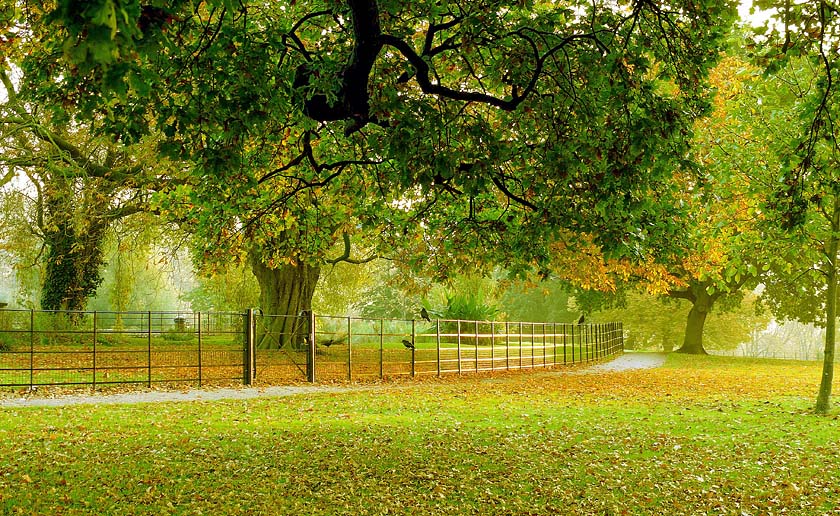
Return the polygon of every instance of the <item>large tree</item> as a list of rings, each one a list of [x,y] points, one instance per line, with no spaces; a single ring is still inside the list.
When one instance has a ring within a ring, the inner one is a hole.
[[[670,193],[672,170],[691,168],[686,156],[694,118],[707,110],[705,72],[717,57],[718,45],[734,13],[732,2],[681,0],[610,2],[391,1],[351,0],[344,2],[300,1],[284,4],[219,0],[198,3],[179,1],[141,5],[138,1],[94,0],[79,9],[75,1],[60,0],[31,15],[48,23],[32,31],[45,50],[24,63],[30,77],[37,77],[41,98],[67,101],[108,121],[121,135],[138,135],[150,127],[170,136],[163,150],[193,164],[192,181],[175,191],[167,207],[206,238],[206,257],[250,254],[259,276],[270,273],[296,303],[278,299],[281,286],[268,293],[274,313],[294,315],[307,304],[318,269],[331,260],[364,258],[349,252],[334,257],[329,249],[346,237],[368,236],[378,254],[386,253],[413,267],[445,275],[458,266],[492,263],[551,272],[553,247],[561,240],[568,250],[592,241],[610,254],[648,258],[659,249],[677,241]]]
[[[717,304],[738,306],[746,288],[755,288],[772,255],[774,246],[767,244],[772,235],[762,223],[761,206],[768,192],[754,171],[766,169],[766,146],[753,137],[752,100],[746,93],[756,82],[756,69],[734,54],[738,45],[733,45],[731,53],[720,62],[710,74],[710,83],[717,89],[710,115],[697,121],[693,150],[702,168],[700,176],[684,176],[684,193],[681,200],[687,207],[690,231],[686,239],[686,252],[677,256],[669,269],[681,282],[668,290],[668,297],[688,301],[691,307],[687,315],[683,341],[678,351],[693,354],[705,354],[703,335],[707,319]]]

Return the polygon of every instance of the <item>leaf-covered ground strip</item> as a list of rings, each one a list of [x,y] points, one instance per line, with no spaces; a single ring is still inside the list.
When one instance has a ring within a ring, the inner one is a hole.
[[[385,385],[358,391],[239,401],[4,409],[0,413],[0,514],[693,514],[827,514],[840,507],[840,421],[835,417],[816,417],[808,412],[821,370],[817,364],[671,356],[663,369],[600,374],[559,371],[477,376]]]

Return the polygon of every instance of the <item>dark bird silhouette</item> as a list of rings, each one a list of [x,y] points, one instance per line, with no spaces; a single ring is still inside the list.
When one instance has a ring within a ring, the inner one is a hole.
[[[585,319],[585,315],[583,314],[581,314],[581,315],[577,321],[578,326],[579,325],[584,323]]]
[[[333,345],[341,345],[345,343],[346,336],[341,336],[337,337],[334,337],[321,342],[321,344],[327,347],[329,347]]]
[[[407,349],[415,349],[414,343],[406,339],[404,339],[403,338],[402,343]]]
[[[421,318],[426,321],[430,323],[430,317],[428,312],[425,307],[421,307],[420,314]]]

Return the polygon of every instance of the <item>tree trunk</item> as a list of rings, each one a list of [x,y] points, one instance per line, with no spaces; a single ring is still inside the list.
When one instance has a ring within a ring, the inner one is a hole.
[[[320,267],[300,263],[296,265],[285,265],[273,269],[267,266],[255,252],[250,252],[250,261],[252,270],[260,286],[260,307],[262,311],[261,324],[258,324],[257,347],[263,349],[278,349],[288,346],[298,349],[303,348],[308,334],[308,314],[311,310],[311,302],[320,273]]]
[[[56,175],[40,192],[39,199],[45,220],[44,242],[47,248],[45,273],[41,295],[41,305],[43,310],[84,311],[88,301],[95,293],[102,281],[101,268],[103,264],[102,245],[109,220],[97,210],[107,209],[107,205],[86,206],[75,192],[76,185],[70,180]],[[83,186],[84,196],[95,190],[96,185]]]
[[[826,327],[822,377],[815,408],[816,414],[827,414],[830,407],[830,397],[832,389],[834,367],[837,295],[838,271],[837,263],[838,249],[838,232],[840,232],[840,197],[835,196],[831,225],[831,232],[825,245],[827,270],[826,301]]]
[[[707,293],[705,284],[691,286],[691,295],[689,300],[693,303],[688,315],[683,345],[676,351],[681,353],[707,355],[703,345],[703,332],[705,323],[707,316],[713,305],[715,298]]]
[[[48,247],[45,276],[42,287],[41,304],[43,310],[56,310],[81,311],[85,309],[89,298],[93,296],[102,280],[101,272],[102,258],[101,245],[104,231],[100,228],[92,228],[87,234],[78,235],[71,222],[58,223],[56,231],[45,234],[45,241]]]

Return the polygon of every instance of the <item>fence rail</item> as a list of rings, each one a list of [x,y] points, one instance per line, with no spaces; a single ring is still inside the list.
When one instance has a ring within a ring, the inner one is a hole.
[[[279,384],[299,381],[354,380],[363,378],[541,368],[599,360],[623,351],[623,329],[621,323],[579,325],[554,323],[441,320],[426,321],[326,316],[307,313],[299,317],[262,315],[258,311],[232,312],[60,312],[0,309],[0,386],[81,385],[187,383],[200,385],[244,383]]]

